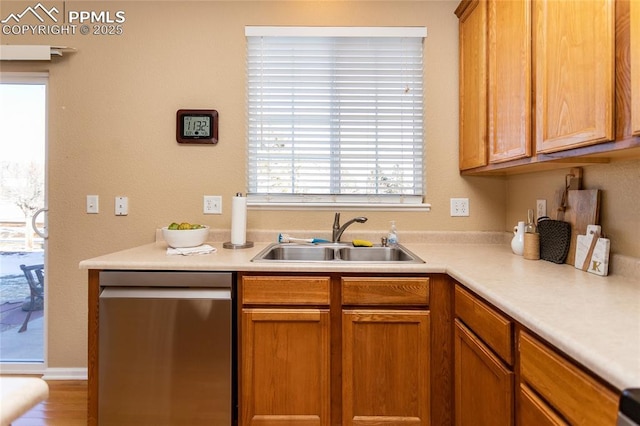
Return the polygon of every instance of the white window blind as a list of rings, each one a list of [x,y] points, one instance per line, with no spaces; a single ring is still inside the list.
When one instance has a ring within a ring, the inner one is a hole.
[[[426,28],[247,27],[248,196],[250,201],[279,203],[284,202],[412,203],[421,203],[423,192],[424,137],[423,122],[423,39],[426,35]]]

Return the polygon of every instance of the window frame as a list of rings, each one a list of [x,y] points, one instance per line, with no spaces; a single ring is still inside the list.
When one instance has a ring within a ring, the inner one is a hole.
[[[388,211],[393,210],[430,211],[430,204],[424,203],[424,198],[426,194],[426,169],[424,135],[422,141],[422,171],[421,175],[422,195],[384,194],[373,195],[325,194],[247,194],[247,206],[252,209],[269,210],[334,210],[338,207],[342,210],[371,210]],[[267,37],[272,36],[293,37],[418,37],[424,40],[427,36],[427,27],[316,27],[246,26],[245,31],[245,37]],[[250,140],[247,134],[247,145]]]

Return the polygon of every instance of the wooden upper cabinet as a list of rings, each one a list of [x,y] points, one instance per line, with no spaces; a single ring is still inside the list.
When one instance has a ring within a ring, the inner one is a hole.
[[[555,0],[551,1],[536,1],[533,6],[535,82],[535,133],[537,153],[547,153],[614,140],[615,4],[615,0]]]
[[[488,0],[488,36],[489,40],[488,51],[488,73],[489,77],[488,98],[488,133],[489,163],[497,163],[531,156],[531,135],[532,131],[531,120],[532,113],[531,92],[531,0],[523,0],[505,1],[501,0]]]
[[[498,0],[470,0],[461,2],[456,12],[459,19],[460,67],[460,131],[459,168],[464,170],[531,156],[532,149],[531,54],[531,0],[502,1]]]
[[[631,82],[632,114],[632,133],[637,136],[640,136],[640,0],[631,0],[630,5],[630,20],[631,42],[631,73],[632,77]]]
[[[487,43],[487,2],[483,0],[471,0],[462,2],[456,10],[456,14],[459,19],[459,87],[460,93],[459,116],[459,169],[463,170],[486,165],[487,161],[486,145],[487,137],[487,57],[486,53]]]

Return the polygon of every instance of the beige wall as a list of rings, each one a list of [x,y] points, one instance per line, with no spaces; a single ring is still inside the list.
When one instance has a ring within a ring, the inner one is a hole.
[[[611,252],[640,259],[640,159],[614,161],[609,164],[589,165],[583,167],[583,189],[601,189],[600,221],[604,232],[611,241]],[[569,174],[570,168],[512,176],[507,180],[507,227],[515,225],[519,220],[527,220],[527,209],[535,209],[537,199],[546,199],[549,217],[556,218],[556,194],[564,188],[565,175]]]
[[[231,195],[245,190],[245,54],[244,25],[428,26],[428,36],[425,43],[426,201],[432,205],[432,212],[412,213],[366,212],[369,219],[363,230],[385,230],[390,219],[396,219],[400,230],[508,230],[527,211],[530,199],[513,196],[538,185],[546,191],[548,182],[557,180],[547,174],[508,178],[460,177],[458,170],[458,46],[458,21],[453,13],[458,1],[330,1],[256,2],[222,1],[66,2],[66,9],[91,10],[105,8],[127,12],[123,36],[3,36],[1,43],[69,45],[79,51],[48,63],[1,63],[2,71],[49,71],[49,243],[48,270],[49,367],[86,367],[86,272],[78,269],[80,260],[153,241],[155,229],[174,221],[201,222],[223,230],[229,228]],[[220,112],[220,143],[216,146],[179,146],[175,140],[175,111],[181,108],[214,108]],[[249,212],[248,228],[281,231],[330,228],[333,212]],[[637,199],[637,163],[617,173],[622,177],[635,179],[635,199],[606,197],[606,220],[617,224],[616,211]],[[449,218],[449,197],[470,197],[470,218]],[[202,215],[202,195],[223,195],[223,214],[218,216]],[[127,217],[114,217],[114,197],[118,195],[129,196],[130,211]],[[87,194],[100,195],[100,215],[87,215],[84,211]],[[588,180],[599,175],[598,185],[611,185],[604,165],[601,173],[586,174]],[[637,244],[623,247],[630,254],[638,255]],[[2,16],[11,4],[3,1]]]

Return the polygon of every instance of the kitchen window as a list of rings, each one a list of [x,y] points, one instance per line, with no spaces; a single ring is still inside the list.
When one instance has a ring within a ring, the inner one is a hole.
[[[407,209],[428,210],[428,205],[422,204],[424,185],[423,42],[426,35],[425,27],[246,27],[247,47],[248,201],[251,208],[308,208]]]

